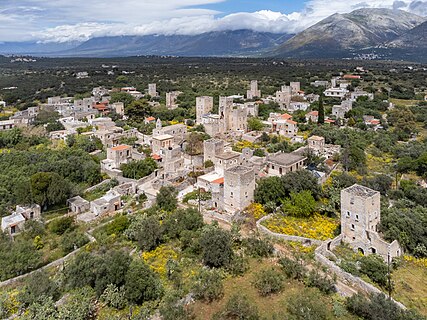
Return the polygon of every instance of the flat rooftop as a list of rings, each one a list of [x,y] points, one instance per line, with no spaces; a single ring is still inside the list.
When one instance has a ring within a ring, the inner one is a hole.
[[[352,186],[343,190],[345,192],[352,194],[352,195],[364,198],[368,198],[372,197],[377,194],[379,194],[379,191],[374,190],[367,187],[356,184]]]
[[[239,157],[240,157],[241,154],[237,152],[231,151],[227,152],[224,152],[217,155],[216,157],[222,160],[228,160],[233,159]]]
[[[236,166],[226,170],[226,172],[230,173],[239,174],[243,174],[247,173],[251,171],[253,171],[253,169],[248,167],[242,166]]]
[[[276,163],[280,165],[289,166],[290,166],[299,162],[306,160],[306,157],[302,156],[292,153],[279,153],[277,154],[269,157],[268,161]]]
[[[173,139],[174,137],[171,135],[166,134],[162,135],[154,136],[153,139],[162,141],[165,140]]]

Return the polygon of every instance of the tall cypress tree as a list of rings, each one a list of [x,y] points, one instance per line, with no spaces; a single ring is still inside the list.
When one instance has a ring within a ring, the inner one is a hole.
[[[325,112],[323,102],[323,95],[321,94],[319,98],[319,102],[318,117],[318,124],[324,124],[325,120]]]

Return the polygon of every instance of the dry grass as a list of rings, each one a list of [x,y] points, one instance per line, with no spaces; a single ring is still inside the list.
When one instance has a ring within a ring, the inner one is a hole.
[[[413,308],[425,315],[427,315],[427,268],[423,266],[408,262],[407,262],[397,270],[393,272],[393,276],[392,278],[395,284],[395,289],[394,298],[402,303],[409,308]]]
[[[394,99],[390,99],[391,102],[397,106],[410,106],[419,105],[417,104],[421,102],[418,100],[412,100]]]
[[[303,283],[292,280],[285,280],[283,288],[280,293],[265,297],[260,296],[252,284],[253,280],[260,271],[276,265],[275,260],[267,259],[261,261],[254,259],[250,260],[250,269],[243,277],[224,279],[224,296],[221,300],[210,303],[210,304],[197,301],[192,307],[196,319],[202,319],[204,320],[211,319],[214,314],[222,310],[231,296],[235,294],[241,295],[245,295],[251,303],[257,306],[260,315],[262,319],[272,319],[279,314],[282,315],[285,310],[288,299],[292,295],[301,293],[305,288]],[[330,319],[357,319],[351,315],[347,314],[341,317],[336,317],[333,315],[332,308],[334,298],[331,295],[324,298],[329,303],[325,306],[329,311]]]
[[[283,310],[283,308],[285,297],[295,292],[303,289],[304,285],[295,281],[286,281],[284,288],[281,293],[265,297],[260,296],[252,284],[256,274],[260,271],[271,266],[272,262],[265,261],[261,262],[257,260],[252,260],[250,263],[250,271],[241,277],[231,278],[224,280],[224,296],[221,300],[213,302],[209,304],[198,301],[194,304],[193,309],[196,319],[211,319],[214,314],[222,310],[231,296],[235,294],[244,294],[252,304],[257,305],[260,315],[268,317],[268,315],[272,315],[273,311]]]

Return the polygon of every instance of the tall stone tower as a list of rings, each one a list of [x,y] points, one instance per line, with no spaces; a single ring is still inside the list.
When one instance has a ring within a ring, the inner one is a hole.
[[[213,97],[208,96],[204,96],[202,97],[197,97],[196,100],[196,123],[201,125],[202,121],[202,116],[207,114],[212,111],[213,107]]]
[[[157,97],[158,95],[157,88],[155,83],[151,84],[149,84],[148,87],[148,94],[152,97]]]
[[[253,168],[246,167],[242,166],[237,166],[226,170],[224,173],[224,208],[227,212],[232,213],[240,211],[244,209],[251,204],[254,198],[255,182],[255,173]]]
[[[354,249],[366,255],[371,254],[380,254],[386,261],[389,255],[391,258],[399,256],[403,253],[399,244],[396,240],[391,243],[384,241],[378,233],[378,227],[380,223],[380,192],[371,189],[360,185],[356,184],[341,191],[341,225],[342,241],[347,243]]]
[[[208,161],[209,160],[215,163],[216,159],[216,155],[223,153],[225,144],[223,140],[217,139],[212,139],[204,141],[204,162]]]
[[[219,114],[220,118],[223,123],[223,132],[226,132],[230,130],[231,126],[231,115],[233,107],[233,99],[228,97],[219,97]]]
[[[291,92],[292,95],[297,95],[298,93],[301,89],[301,87],[300,82],[290,82]]]
[[[261,92],[258,88],[258,81],[256,80],[252,80],[250,86],[250,90],[247,91],[247,99],[253,99],[256,97],[261,97]]]

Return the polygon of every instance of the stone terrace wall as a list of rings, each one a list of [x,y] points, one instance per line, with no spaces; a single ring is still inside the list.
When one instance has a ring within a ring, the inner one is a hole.
[[[313,244],[318,245],[315,251],[315,259],[337,275],[337,277],[351,286],[354,286],[366,293],[382,294],[383,292],[374,286],[355,276],[343,270],[332,261],[327,258],[327,256],[336,257],[330,249],[332,250],[340,244],[343,236],[341,235],[332,240],[323,241],[306,238],[275,233],[261,224],[272,217],[272,214],[257,221],[257,227],[259,231],[271,237],[288,241],[292,241],[301,242],[305,244]],[[392,299],[401,309],[407,309],[404,305]]]

